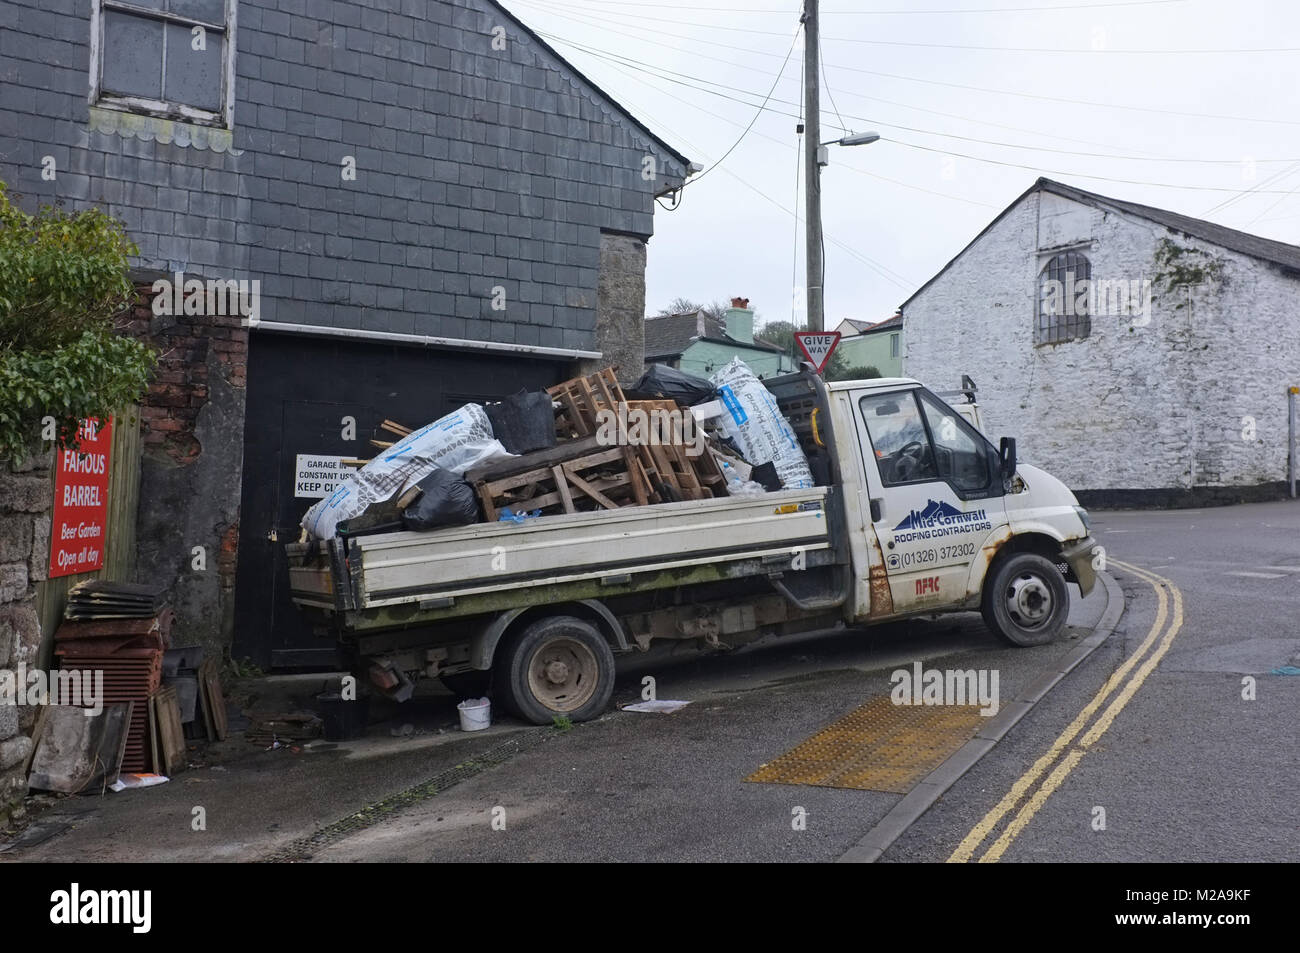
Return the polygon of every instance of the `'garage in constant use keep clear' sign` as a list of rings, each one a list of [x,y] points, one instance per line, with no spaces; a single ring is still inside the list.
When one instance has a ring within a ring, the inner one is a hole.
[[[323,499],[331,495],[354,472],[355,467],[344,463],[348,458],[337,456],[305,454],[297,454],[295,468],[295,485],[294,496],[298,498]]]

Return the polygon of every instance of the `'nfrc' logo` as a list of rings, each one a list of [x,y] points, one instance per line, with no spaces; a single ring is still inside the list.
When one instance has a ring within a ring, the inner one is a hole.
[[[151,890],[89,890],[82,892],[78,883],[73,883],[70,890],[55,891],[51,895],[50,922],[57,925],[129,924],[136,934],[149,933],[151,926]]]

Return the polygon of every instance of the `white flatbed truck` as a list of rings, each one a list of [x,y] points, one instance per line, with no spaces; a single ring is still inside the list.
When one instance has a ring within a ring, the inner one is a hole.
[[[767,636],[877,623],[949,611],[980,610],[990,629],[1016,645],[1038,645],[1056,637],[1067,619],[1070,582],[1086,595],[1095,583],[1096,542],[1089,534],[1088,517],[1066,485],[1039,469],[1016,463],[1015,441],[1004,438],[999,449],[981,434],[974,405],[950,406],[915,380],[897,378],[827,383],[806,370],[765,382],[804,447],[817,485],[811,488],[544,517],[523,522],[483,523],[425,533],[397,532],[288,545],[292,598],[324,635],[337,639],[347,665],[381,693],[408,698],[418,678],[437,677],[461,695],[481,694],[488,686],[513,713],[541,725],[561,715],[577,722],[595,717],[609,705],[618,655],[644,650],[658,640],[690,640],[705,648],[728,649]]]

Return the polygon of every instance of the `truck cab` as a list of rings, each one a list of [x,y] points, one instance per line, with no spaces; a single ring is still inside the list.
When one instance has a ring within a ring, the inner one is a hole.
[[[860,568],[854,602],[859,622],[962,607],[980,609],[993,630],[1016,644],[1037,644],[1051,639],[1060,629],[1069,606],[1065,581],[1076,582],[1085,596],[1094,584],[1095,541],[1090,538],[1086,513],[1066,486],[1042,470],[1018,464],[1012,439],[997,447],[975,426],[979,415],[973,399],[953,407],[915,379],[892,378],[830,383],[827,387],[839,448],[846,512],[859,531],[849,533],[854,565]]]

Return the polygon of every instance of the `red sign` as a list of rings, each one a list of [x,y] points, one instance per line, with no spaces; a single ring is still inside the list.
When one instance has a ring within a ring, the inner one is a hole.
[[[813,364],[818,375],[822,372],[839,342],[841,337],[840,332],[796,332],[794,336],[801,350],[809,362]]]
[[[111,418],[102,424],[96,420],[83,421],[79,434],[79,449],[61,449],[58,456],[52,524],[49,577],[58,577],[103,569],[105,552],[112,422]]]

